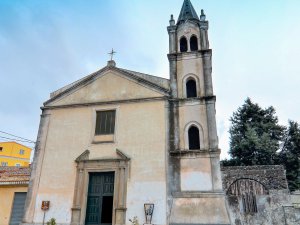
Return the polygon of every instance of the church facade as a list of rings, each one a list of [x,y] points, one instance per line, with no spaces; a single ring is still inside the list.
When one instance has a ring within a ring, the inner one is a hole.
[[[23,219],[23,224],[40,224],[54,217],[58,224],[122,225],[131,223],[164,225],[191,224],[230,224],[222,185],[219,161],[220,150],[218,144],[215,114],[215,104],[216,98],[213,91],[212,76],[212,51],[209,47],[208,32],[208,22],[203,11],[198,15],[189,0],[184,0],[180,14],[177,21],[171,16],[167,29],[169,34],[169,52],[170,80],[142,73],[119,68],[113,60],[109,61],[106,67],[52,93],[43,106],[34,159]],[[43,211],[41,207],[44,201],[50,201],[49,209]]]

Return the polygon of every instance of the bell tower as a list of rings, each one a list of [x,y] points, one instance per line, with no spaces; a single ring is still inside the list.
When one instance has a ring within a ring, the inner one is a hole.
[[[216,98],[213,92],[212,75],[212,51],[209,47],[208,34],[208,22],[202,9],[199,17],[197,14],[190,1],[191,0],[184,0],[177,22],[176,23],[172,14],[168,25],[169,40],[169,52],[168,56],[170,69],[170,82],[171,96],[169,100],[169,131],[168,172],[168,190],[169,224],[230,224],[225,204],[225,196],[222,189],[222,185],[219,160],[220,150],[218,147],[218,140],[215,113],[215,106]]]

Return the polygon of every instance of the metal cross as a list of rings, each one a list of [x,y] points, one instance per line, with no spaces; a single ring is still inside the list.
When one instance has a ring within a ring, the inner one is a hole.
[[[116,52],[112,49],[110,53],[107,53],[111,55],[111,61],[113,59],[113,55],[116,53],[118,52]]]

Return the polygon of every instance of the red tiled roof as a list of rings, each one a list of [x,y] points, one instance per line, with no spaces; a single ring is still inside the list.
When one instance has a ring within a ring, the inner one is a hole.
[[[30,174],[31,169],[28,167],[0,167],[0,185],[4,185],[21,184],[29,184]]]

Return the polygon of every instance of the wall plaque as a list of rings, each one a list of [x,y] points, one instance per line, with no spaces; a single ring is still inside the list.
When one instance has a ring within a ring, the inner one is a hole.
[[[41,209],[45,211],[48,210],[49,210],[50,205],[50,201],[42,201]]]

